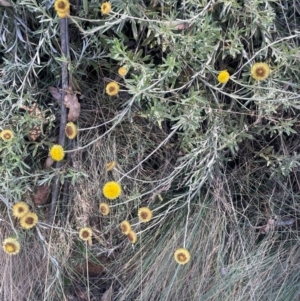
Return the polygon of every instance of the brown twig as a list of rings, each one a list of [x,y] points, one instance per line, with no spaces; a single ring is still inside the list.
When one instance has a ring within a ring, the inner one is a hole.
[[[63,61],[62,66],[62,82],[61,105],[61,114],[59,136],[59,144],[65,148],[65,128],[67,120],[67,109],[64,104],[64,99],[67,89],[69,85],[68,68],[68,63]],[[62,55],[65,59],[69,57],[69,45],[68,22],[68,18],[61,18],[60,21],[61,50]],[[54,179],[52,186],[51,208],[50,215],[50,222],[53,222],[55,214],[57,207],[57,202],[59,195],[60,187],[59,174]],[[61,168],[62,164],[61,162],[56,162],[56,168]]]

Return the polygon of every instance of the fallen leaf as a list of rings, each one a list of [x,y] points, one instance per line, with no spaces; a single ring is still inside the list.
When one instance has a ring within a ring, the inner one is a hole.
[[[48,157],[47,158],[44,164],[44,169],[46,169],[46,170],[50,168],[54,162],[54,161],[50,156]]]
[[[39,126],[34,126],[36,127],[31,128],[30,132],[28,136],[28,137],[31,141],[35,141],[40,135],[42,131],[41,130]]]
[[[75,265],[75,270],[80,274],[87,276],[87,270],[90,277],[95,277],[105,272],[105,266],[108,265],[109,261],[109,260],[106,256],[102,255],[101,255],[97,257],[97,264],[96,262],[88,261],[88,263],[85,262],[76,266]]]
[[[51,86],[50,85],[49,90],[54,99],[59,100],[61,100],[61,95],[62,97],[61,93],[60,93],[58,88]]]
[[[108,171],[112,171],[116,166],[116,161],[110,161],[112,162],[108,162],[106,165],[106,170]]]
[[[176,30],[180,30],[187,29],[191,26],[187,23],[182,23],[178,24],[175,28]]]
[[[42,113],[40,109],[38,108],[37,104],[35,104],[31,107],[27,107],[29,106],[22,105],[21,108],[27,111],[31,116],[35,117],[41,121],[41,125],[32,127],[30,130],[28,137],[31,141],[35,141],[40,135],[42,131],[41,132],[41,128],[42,124],[49,122],[44,118]]]
[[[275,220],[271,218],[267,221],[267,224],[263,227],[262,227],[260,231],[261,231],[262,234],[265,234],[269,232],[271,230],[269,229],[274,229],[275,225]]]
[[[80,110],[81,110],[80,104],[76,95],[72,93],[72,90],[70,86],[64,98],[64,102],[65,106],[69,109],[68,117],[68,121],[72,121],[73,122],[77,120],[80,114]]]
[[[112,285],[110,288],[105,291],[100,300],[101,301],[111,301],[112,299],[112,292],[113,294]]]
[[[278,226],[292,226],[294,224],[295,220],[295,218],[291,217],[282,217],[279,219],[277,219],[275,225]]]
[[[50,194],[50,187],[47,185],[40,185],[42,186],[38,186],[35,192],[32,197],[32,201],[37,205],[42,205],[48,203]]]
[[[223,275],[223,276],[227,275],[229,271],[227,267],[222,267],[220,271],[221,275]]]
[[[77,298],[78,301],[87,301],[89,300],[88,295],[88,293],[86,289],[87,288],[81,287],[77,285],[74,290],[76,294]]]
[[[190,24],[186,22],[184,22],[180,21],[176,19],[172,21],[168,21],[164,22],[165,25],[170,27],[171,29],[175,30],[179,30],[188,29],[190,26]]]
[[[266,225],[261,228],[261,233],[265,234],[269,232],[271,228],[272,229],[274,229],[276,227],[286,226],[291,226],[294,224],[295,220],[295,218],[290,217],[286,216],[284,217],[280,217],[276,219],[277,220],[271,218],[268,220]]]
[[[13,5],[12,4],[5,0],[0,0],[0,5],[8,7]]]
[[[152,8],[153,6],[153,8],[157,6],[158,4],[158,0],[153,0]]]

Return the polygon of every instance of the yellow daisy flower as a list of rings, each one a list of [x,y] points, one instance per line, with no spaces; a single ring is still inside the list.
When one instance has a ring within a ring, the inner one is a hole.
[[[152,219],[153,215],[152,211],[147,207],[143,207],[138,210],[138,216],[140,221],[144,223],[148,222]]]
[[[87,241],[91,240],[92,236],[92,229],[88,227],[83,227],[85,228],[80,229],[79,234],[80,239],[84,240],[82,241]]]
[[[269,75],[270,73],[270,69],[268,65],[268,64],[260,62],[259,63],[255,63],[251,68],[251,73],[252,77],[256,80],[262,80],[266,79]]]
[[[112,161],[106,164],[106,170],[109,171],[113,170],[116,166],[116,161]]]
[[[15,204],[14,204],[12,208],[12,212],[14,217],[19,218],[20,218],[25,215],[25,214],[29,212],[29,205],[28,207],[27,203],[23,202],[19,202]]]
[[[14,138],[14,134],[13,131],[9,130],[3,130],[2,132],[1,130],[0,136],[5,142],[10,141]]]
[[[120,224],[120,228],[123,234],[127,235],[131,232],[129,231],[132,231],[130,223],[126,220],[125,220]]]
[[[22,228],[26,229],[30,229],[34,227],[37,223],[38,221],[38,217],[36,213],[32,212],[28,212],[20,218],[20,224]]]
[[[100,212],[105,216],[109,214],[110,212],[110,208],[108,204],[106,203],[100,203],[99,208]]]
[[[11,255],[15,255],[19,253],[20,249],[20,243],[16,240],[18,239],[12,238],[10,237],[5,239],[2,244],[3,249],[7,254]]]
[[[229,81],[230,77],[230,75],[227,70],[224,70],[220,72],[218,76],[218,79],[219,83],[225,84]]]
[[[105,184],[103,188],[103,195],[108,199],[113,200],[119,197],[121,193],[121,185],[118,183],[114,181],[110,181]]]
[[[132,244],[136,243],[137,239],[137,237],[136,233],[132,230],[127,234],[127,236],[129,240]]]
[[[110,96],[114,96],[118,94],[120,89],[120,87],[118,83],[116,82],[111,82],[106,85],[106,93]]]
[[[58,144],[54,145],[53,145],[50,150],[49,154],[51,158],[55,161],[61,161],[64,157],[65,155],[64,150],[62,146]]]
[[[68,122],[66,125],[65,129],[65,133],[66,135],[69,139],[73,139],[77,136],[78,132],[77,126],[72,122]]]
[[[177,263],[183,265],[190,261],[191,256],[188,250],[184,248],[178,248],[174,253],[174,258]]]
[[[55,0],[54,7],[55,11],[56,11],[59,18],[64,18],[68,16],[70,12],[70,4],[68,0]]]
[[[109,2],[105,2],[101,4],[101,11],[102,15],[106,15],[110,13],[111,11],[111,3]]]
[[[118,70],[118,74],[123,77],[126,76],[127,72],[128,72],[127,68],[123,66],[124,67],[120,67]]]

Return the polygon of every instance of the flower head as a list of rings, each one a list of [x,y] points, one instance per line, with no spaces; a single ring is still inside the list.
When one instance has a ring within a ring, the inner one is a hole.
[[[111,11],[111,3],[109,2],[105,2],[101,4],[101,11],[102,15],[106,15],[110,13]]]
[[[61,161],[64,157],[65,155],[64,150],[62,146],[58,144],[54,145],[53,145],[50,150],[49,154],[51,158],[55,161]]]
[[[120,87],[118,83],[116,82],[111,82],[106,85],[106,93],[110,96],[114,96],[118,94],[120,89]]]
[[[83,239],[81,240],[87,241],[91,240],[92,236],[92,229],[88,227],[83,227],[85,228],[80,229],[79,234],[80,239]]]
[[[270,73],[270,69],[268,65],[268,64],[260,62],[259,63],[255,63],[251,68],[251,73],[252,77],[256,80],[262,80],[266,79],[269,75]]]
[[[190,261],[191,256],[188,250],[184,248],[178,248],[174,253],[174,258],[177,263],[183,265]]]
[[[20,218],[25,215],[25,214],[29,212],[29,205],[28,207],[27,203],[23,202],[19,202],[15,204],[14,204],[12,208],[12,212],[14,217],[19,218]]]
[[[38,217],[36,213],[32,212],[28,212],[20,218],[20,224],[22,228],[26,229],[30,229],[34,227],[37,223],[38,221]]]
[[[152,219],[153,215],[152,211],[147,207],[143,207],[138,210],[138,216],[140,221],[144,223],[148,222]]]
[[[224,70],[220,72],[218,76],[218,79],[219,83],[225,84],[229,81],[230,77],[230,75],[227,70]]]
[[[64,18],[68,16],[70,12],[70,4],[68,0],[55,0],[54,7],[54,8],[57,13],[59,17],[60,18]]]
[[[16,240],[18,239],[12,238],[10,237],[5,239],[2,244],[3,249],[7,254],[11,255],[15,255],[19,253],[20,249],[20,243]]]
[[[137,237],[136,233],[132,230],[127,234],[127,236],[129,240],[132,244],[136,243],[137,239]]]
[[[105,216],[109,214],[110,212],[110,208],[108,204],[106,203],[100,203],[99,208],[100,212]]]
[[[65,129],[65,133],[66,135],[69,139],[73,139],[77,136],[78,132],[77,126],[72,122],[68,122],[66,125]]]
[[[128,71],[126,67],[124,65],[122,68],[121,66],[118,70],[118,74],[123,77],[126,76],[126,75]]]
[[[13,139],[14,135],[13,131],[9,130],[4,130],[0,132],[0,136],[5,142],[10,141]]]
[[[118,198],[120,195],[122,190],[121,189],[121,185],[118,183],[114,181],[110,181],[105,184],[103,188],[103,193],[106,198],[112,200]]]
[[[106,170],[109,171],[113,170],[116,166],[116,161],[112,161],[106,164]]]
[[[131,232],[129,231],[132,231],[130,223],[126,220],[125,219],[122,223],[121,221],[120,228],[123,234],[127,235]]]

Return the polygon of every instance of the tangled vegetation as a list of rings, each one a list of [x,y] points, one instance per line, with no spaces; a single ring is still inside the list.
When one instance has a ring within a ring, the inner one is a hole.
[[[0,105],[0,171],[1,273],[0,300],[54,301],[58,300],[145,301],[294,300],[299,300],[300,260],[298,227],[300,207],[299,149],[300,79],[300,1],[270,0],[175,0],[98,1],[76,0],[0,0]]]

